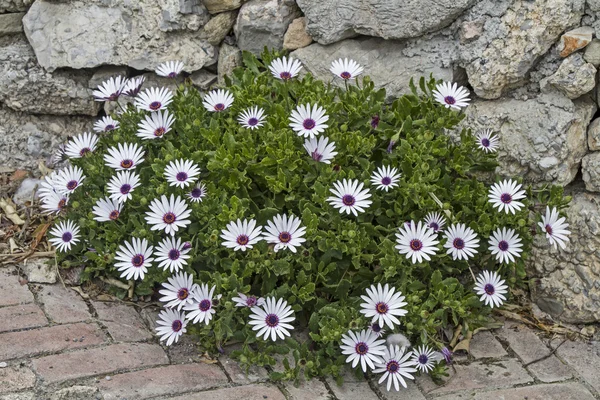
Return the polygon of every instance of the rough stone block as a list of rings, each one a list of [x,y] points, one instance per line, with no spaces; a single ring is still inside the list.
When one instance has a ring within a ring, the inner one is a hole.
[[[0,14],[0,36],[15,34],[17,34],[23,31],[23,25],[22,20],[25,13],[11,13],[9,14]]]

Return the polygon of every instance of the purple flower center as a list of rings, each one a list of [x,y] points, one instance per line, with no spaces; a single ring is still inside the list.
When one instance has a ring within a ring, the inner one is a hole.
[[[236,240],[239,245],[244,246],[248,244],[249,242],[249,238],[247,235],[243,234],[241,235],[239,235]]]
[[[454,248],[459,249],[457,250],[461,250],[465,247],[465,243],[464,240],[460,238],[456,238],[455,240],[454,238],[453,244]]]
[[[426,354],[422,354],[418,357],[418,361],[419,363],[424,365],[428,363],[429,359],[427,355]]]
[[[78,186],[78,182],[75,180],[70,180],[66,185],[67,189],[72,191],[73,190]]]
[[[62,236],[62,240],[63,242],[68,243],[72,240],[72,234],[69,232],[64,232]]]
[[[117,220],[120,214],[121,213],[117,210],[114,210],[109,213],[109,219],[112,220]]]
[[[502,240],[502,241],[499,242],[498,246],[501,251],[507,251],[509,247],[509,245],[507,241]]]
[[[286,243],[290,242],[292,238],[289,232],[281,232],[278,237],[280,242],[285,243]]]
[[[191,248],[192,247],[190,242],[185,242],[183,245],[183,250],[186,250]]]
[[[445,102],[449,105],[454,105],[456,102],[455,98],[451,96],[446,96],[444,99]]]
[[[396,373],[399,369],[400,368],[399,363],[395,360],[391,360],[387,363],[386,368],[386,370],[391,373]]]
[[[284,80],[288,80],[292,78],[291,73],[287,71],[284,71],[280,73],[280,78]]]
[[[312,130],[316,125],[316,122],[312,119],[309,118],[304,120],[303,125],[304,129],[308,130]]]
[[[381,314],[385,314],[389,311],[389,307],[386,303],[380,302],[376,304],[376,309],[377,313]]]
[[[109,124],[105,126],[104,131],[106,132],[111,131],[115,129],[115,126],[113,124]]]
[[[129,193],[131,189],[131,185],[127,184],[123,184],[120,189],[120,192],[125,195]]]
[[[133,165],[133,160],[129,159],[126,159],[121,161],[120,166],[125,169],[128,169],[132,167]]]
[[[177,172],[176,178],[179,182],[183,182],[187,180],[188,178],[188,174],[184,172],[179,172],[178,174]]]
[[[374,115],[374,117],[373,115],[370,123],[372,128],[372,129],[376,129],[378,127],[380,119],[378,115]]]
[[[116,101],[118,98],[120,94],[119,92],[114,92],[116,93],[112,93],[107,99],[109,101]]]
[[[179,320],[174,320],[172,324],[172,330],[175,332],[179,332],[183,327],[183,325],[181,321]]]
[[[481,141],[482,146],[487,148],[488,147],[490,146],[490,142],[488,138],[483,138]]]
[[[355,349],[356,353],[360,355],[364,355],[367,354],[369,348],[368,348],[367,344],[363,342],[360,342],[356,344]]]
[[[347,194],[342,197],[342,201],[345,206],[352,206],[354,205],[356,200],[355,199],[352,195]]]
[[[58,201],[57,208],[60,210],[64,208],[66,206],[67,200],[66,198],[62,198],[59,202]]]
[[[341,78],[346,79],[346,80],[351,78],[351,74],[349,72],[345,71],[340,74],[340,76]]]
[[[176,218],[175,214],[171,212],[167,212],[169,213],[164,214],[163,219],[164,223],[169,224],[171,224],[175,222]]]
[[[487,295],[493,295],[495,293],[495,289],[493,285],[491,284],[487,284],[484,286],[484,290]]]
[[[314,150],[311,154],[312,159],[316,161],[321,161],[322,157],[323,158],[322,154],[318,153],[317,150]]]
[[[254,296],[248,296],[246,300],[246,305],[249,307],[254,307],[257,303],[257,298]]]
[[[172,72],[168,74],[169,79],[170,78],[174,78],[177,77],[178,74],[176,72]]]
[[[194,198],[198,198],[202,197],[202,189],[198,188],[194,188],[191,193],[191,196]]]
[[[207,299],[203,299],[199,304],[199,309],[204,312],[208,311],[211,307],[211,301]]]
[[[385,177],[381,180],[381,184],[385,186],[386,186],[390,185],[392,181],[391,178],[386,176],[387,177]]]
[[[256,126],[258,123],[259,122],[257,118],[251,117],[253,118],[250,118],[247,122],[248,125],[252,126]]]
[[[80,150],[80,156],[82,157],[86,155],[86,154],[91,152],[91,149],[87,147]]]
[[[420,240],[416,239],[414,239],[410,241],[410,248],[414,251],[418,251],[422,249],[423,248],[423,244]]]
[[[149,104],[149,106],[150,110],[155,111],[159,110],[162,106],[162,103],[158,101],[155,101]]]
[[[550,235],[554,234],[553,233],[553,229],[551,225],[549,224],[548,223],[545,227],[545,231]]]
[[[189,294],[189,290],[186,288],[182,288],[178,290],[177,294],[177,298],[180,300],[184,300],[188,298]]]
[[[436,232],[439,230],[439,225],[435,222],[430,222],[428,226],[428,227],[432,229]]]
[[[268,314],[265,319],[265,323],[270,327],[273,328],[279,325],[279,318],[277,315],[273,314]]]
[[[133,266],[136,267],[141,267],[144,263],[144,256],[140,254],[138,254],[134,256],[131,261]]]
[[[373,323],[371,326],[371,330],[376,333],[377,333],[381,332],[382,328],[381,327],[378,323]]]
[[[169,259],[174,261],[178,259],[179,259],[180,255],[180,251],[176,249],[171,249],[168,253],[168,257]]]
[[[511,203],[512,199],[512,197],[511,195],[507,193],[503,193],[500,197],[500,199],[503,203],[507,204]]]
[[[166,131],[164,127],[158,127],[154,132],[154,136],[157,137],[162,137],[165,133]]]
[[[225,109],[225,105],[222,103],[218,103],[214,105],[214,109],[217,111],[223,111]]]

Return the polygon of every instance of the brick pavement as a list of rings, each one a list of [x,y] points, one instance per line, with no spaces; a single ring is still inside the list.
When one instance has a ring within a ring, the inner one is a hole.
[[[569,341],[562,339],[544,340],[534,331],[522,325],[507,321],[502,329],[480,332],[472,339],[470,355],[459,357],[443,385],[437,385],[426,375],[420,376],[401,392],[388,392],[375,381],[360,380],[348,372],[345,384],[340,387],[331,379],[303,382],[297,387],[289,383],[269,383],[267,369],[254,367],[246,375],[236,363],[225,354],[213,363],[206,363],[199,357],[193,337],[187,337],[169,348],[160,345],[152,330],[156,312],[151,309],[138,310],[127,304],[84,300],[74,291],[59,284],[25,284],[14,267],[0,268],[0,379],[0,400],[226,400],[230,399],[267,400],[501,400],[600,400],[600,344]]]

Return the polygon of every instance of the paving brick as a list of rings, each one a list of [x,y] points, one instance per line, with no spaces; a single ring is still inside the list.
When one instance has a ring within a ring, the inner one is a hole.
[[[489,400],[493,399],[506,400],[593,400],[594,398],[590,392],[583,386],[577,383],[565,383],[563,384],[535,385],[517,388],[497,390],[493,391],[445,395],[434,399],[438,400]]]
[[[33,360],[32,364],[34,371],[49,383],[59,382],[82,377],[111,373],[117,371],[159,365],[168,363],[168,359],[161,347],[155,344],[134,343],[111,345],[104,347],[80,350],[67,353],[52,355]]]
[[[105,334],[94,324],[79,323],[70,325],[62,325],[18,332],[13,332],[0,334],[0,357],[6,360],[20,357],[36,355],[42,353],[63,351],[68,349],[79,348],[99,344],[105,341]]]
[[[104,396],[104,400],[119,400],[125,397],[129,400],[134,400],[163,395],[174,395],[191,391],[199,391],[224,385],[228,383],[227,377],[216,364],[183,364],[154,368],[112,376],[110,381],[101,380],[98,386]]]
[[[347,400],[379,400],[378,396],[375,394],[366,381],[359,382],[355,382],[345,381],[343,385],[339,386],[333,379],[327,377],[327,382],[336,397],[340,399]]]
[[[455,365],[455,373],[446,382],[443,386],[439,386],[432,382],[428,375],[424,375],[418,377],[418,383],[426,394],[443,394],[458,391],[464,391],[483,388],[502,388],[532,382],[533,378],[529,375],[517,360],[506,360],[502,361],[480,361],[474,362],[468,365]]]
[[[51,320],[57,323],[70,323],[84,321],[91,318],[87,304],[76,292],[69,288],[65,288],[62,284],[56,284],[54,285],[39,285],[38,298],[43,304],[44,309]]]
[[[48,321],[40,307],[33,303],[18,305],[0,308],[0,321],[3,321],[0,325],[0,332],[5,332],[13,330],[31,328],[44,326],[48,324]]]
[[[33,387],[35,384],[36,378],[32,371],[28,368],[23,366],[12,366],[14,367],[0,368],[0,393],[8,393]]]
[[[329,400],[331,397],[327,388],[324,383],[313,377],[313,379],[309,381],[302,380],[297,387],[291,382],[284,383],[285,388],[289,394],[288,400]]]
[[[594,342],[590,344],[582,342],[573,342],[569,341],[560,346],[557,351],[556,354],[565,361],[584,379],[597,391],[600,392],[600,373],[598,373],[598,366],[600,366],[600,342]]]
[[[144,323],[144,321],[133,307],[125,304],[114,302],[92,302],[93,306],[97,313],[98,317],[107,328],[110,334],[115,341],[131,342],[147,340],[153,336]]]
[[[511,321],[507,321],[504,327],[496,332],[499,338],[507,341],[510,347],[519,357],[526,364],[539,359],[550,354],[550,350],[536,334],[530,329],[523,325]]]
[[[488,358],[500,358],[508,355],[500,343],[490,331],[481,331],[475,334],[470,343],[470,353],[475,359]]]
[[[192,393],[180,396],[170,398],[169,400],[254,400],[285,400],[285,398],[281,391],[274,386],[261,384],[252,384],[254,385],[241,386],[207,391],[200,393]]]
[[[416,384],[412,381],[407,381],[407,388],[400,388],[400,391],[397,391],[392,387],[390,392],[387,391],[384,381],[380,386],[380,391],[383,399],[388,400],[425,400],[425,396],[421,392]]]
[[[553,355],[545,359],[527,366],[527,369],[538,379],[542,382],[549,383],[563,381],[572,378],[573,374],[570,368],[555,356]]]
[[[229,345],[225,347],[225,354],[219,357],[219,361],[231,379],[235,384],[246,384],[259,382],[268,380],[269,372],[263,367],[255,366],[251,366],[246,373],[246,370],[240,366],[238,362],[234,360],[229,356],[233,351],[241,348],[242,345],[236,344],[234,345]]]
[[[14,267],[4,267],[0,269],[0,306],[5,306],[29,303],[33,302],[34,298],[27,285],[21,285],[19,281],[19,277]]]

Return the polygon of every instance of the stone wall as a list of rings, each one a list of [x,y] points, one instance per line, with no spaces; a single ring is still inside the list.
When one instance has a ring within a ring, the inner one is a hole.
[[[471,88],[473,103],[467,110],[467,124],[474,128],[489,127],[501,135],[499,174],[518,175],[537,185],[547,182],[565,186],[574,199],[568,215],[573,233],[571,246],[562,253],[550,248],[541,237],[536,238],[531,274],[532,296],[542,310],[556,318],[573,322],[600,321],[600,119],[595,119],[597,108],[597,69],[600,65],[600,0],[591,0],[248,0],[0,0],[0,166],[3,170],[19,167],[35,170],[39,162],[49,162],[53,147],[70,135],[89,130],[94,120],[107,111],[91,99],[91,89],[113,74],[146,75],[150,84],[161,85],[165,83],[151,72],[161,61],[182,60],[193,83],[204,90],[223,81],[223,77],[241,62],[241,49],[259,54],[264,46],[292,51],[292,55],[302,61],[306,71],[330,81],[329,62],[342,56],[357,60],[380,87],[385,87],[391,97],[406,92],[410,78],[433,73],[436,78],[456,81]]]

